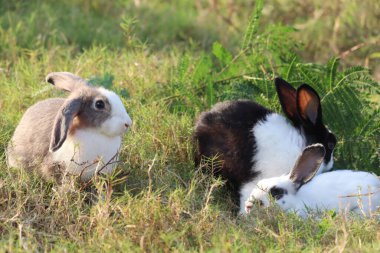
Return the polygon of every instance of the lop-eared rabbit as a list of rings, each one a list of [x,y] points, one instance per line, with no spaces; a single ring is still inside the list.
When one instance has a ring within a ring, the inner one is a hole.
[[[82,181],[88,181],[96,172],[109,173],[115,168],[118,152],[122,142],[122,136],[131,126],[132,122],[119,96],[113,92],[101,87],[93,87],[82,78],[67,72],[54,72],[47,75],[46,81],[57,88],[71,93],[67,98],[52,98],[41,101],[28,108],[16,129],[7,149],[7,156],[8,166],[39,170],[45,178],[61,179],[65,173],[80,175]]]
[[[276,89],[285,117],[274,112],[252,101],[246,100],[229,101],[216,104],[210,111],[203,112],[196,123],[194,137],[197,143],[196,164],[204,158],[211,159],[216,158],[220,162],[215,162],[213,170],[216,175],[221,175],[232,187],[233,191],[239,194],[240,200],[240,213],[244,213],[244,204],[259,179],[277,176],[288,173],[293,167],[295,162],[306,146],[315,143],[322,143],[326,150],[325,156],[318,173],[330,170],[333,164],[333,153],[336,143],[336,138],[322,122],[322,110],[319,96],[313,88],[306,84],[302,84],[297,90],[284,80],[276,77],[275,81]]]
[[[316,175],[318,169],[324,158],[325,153],[325,149],[320,143],[307,147],[297,161],[290,174],[261,180],[257,184],[253,190],[249,200],[244,204],[248,213],[252,207],[254,202],[267,207],[274,203],[286,211],[293,211],[302,217],[306,217],[310,211],[334,210],[340,213],[346,213],[351,211],[361,215],[369,217],[376,212],[377,208],[380,208],[380,179],[375,175],[371,173],[362,171],[342,170],[328,172]]]

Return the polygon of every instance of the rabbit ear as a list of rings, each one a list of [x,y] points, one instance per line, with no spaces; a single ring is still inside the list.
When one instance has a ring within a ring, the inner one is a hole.
[[[281,78],[279,78],[279,77],[275,79],[275,83],[276,89],[280,102],[283,111],[289,120],[290,120],[295,124],[297,124],[299,120],[298,119],[297,107],[296,102],[296,89],[294,88],[287,82]]]
[[[46,82],[47,82],[53,85],[59,89],[65,90],[66,91],[71,92],[79,87],[86,85],[88,85],[86,81],[80,77],[73,74],[69,72],[52,72],[46,76]]]
[[[300,156],[297,161],[290,175],[290,180],[296,185],[298,190],[303,184],[305,184],[310,181],[316,174],[320,166],[323,161],[325,153],[325,147],[321,144],[315,144],[305,148]]]
[[[307,84],[303,84],[298,88],[297,93],[297,109],[301,120],[307,123],[311,123],[313,125],[322,124],[322,111],[319,97],[315,90]]]
[[[74,118],[80,110],[82,103],[80,98],[77,98],[66,101],[61,108],[55,120],[51,138],[50,147],[50,152],[54,152],[60,148],[66,139],[69,128],[71,125]]]

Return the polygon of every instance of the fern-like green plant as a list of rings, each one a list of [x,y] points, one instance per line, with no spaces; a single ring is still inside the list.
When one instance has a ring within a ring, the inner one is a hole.
[[[255,8],[251,17],[245,33],[244,36],[242,44],[242,50],[244,50],[248,48],[252,42],[253,41],[253,37],[258,30],[259,22],[261,17],[264,4],[264,0],[257,0]]]

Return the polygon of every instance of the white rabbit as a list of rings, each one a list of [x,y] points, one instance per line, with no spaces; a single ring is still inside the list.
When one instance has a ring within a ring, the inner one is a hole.
[[[56,72],[48,74],[45,80],[60,89],[71,93],[67,98],[53,98],[40,101],[29,108],[25,113],[16,129],[7,149],[7,156],[8,166],[21,167],[28,169],[38,168],[44,177],[51,178],[60,178],[66,173],[80,175],[82,181],[87,181],[99,170],[103,173],[109,173],[115,168],[118,151],[122,142],[122,136],[131,126],[132,122],[124,107],[120,98],[113,92],[101,87],[97,88],[91,86],[82,78],[67,72]]]
[[[285,117],[270,110],[252,101],[246,100],[229,101],[216,104],[211,110],[201,114],[196,124],[194,138],[197,144],[196,163],[200,163],[203,157],[210,158],[217,157],[219,161],[211,165],[214,173],[223,177],[229,184],[236,195],[236,199],[240,199],[240,213],[245,213],[244,203],[249,197],[252,190],[260,179],[273,177],[288,173],[305,147],[311,144],[322,143],[326,150],[324,160],[320,167],[318,173],[330,170],[333,165],[333,153],[336,143],[335,135],[322,123],[322,109],[319,96],[315,90],[307,84],[303,84],[296,89],[284,80],[276,77],[275,82],[276,89]]]
[[[261,180],[257,184],[253,190],[250,197],[245,204],[246,212],[249,212],[255,202],[259,203],[260,205],[267,206],[274,202],[285,211],[294,211],[303,217],[307,216],[309,210],[317,211],[330,210],[334,210],[343,213],[352,211],[364,216],[368,216],[374,213],[380,206],[380,179],[375,175],[371,173],[362,171],[342,170],[328,172],[316,175],[318,169],[323,160],[325,153],[324,145],[316,144],[305,148],[290,174]]]

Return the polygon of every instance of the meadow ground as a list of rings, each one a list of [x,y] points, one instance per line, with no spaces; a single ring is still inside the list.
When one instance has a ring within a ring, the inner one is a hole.
[[[220,179],[215,179],[197,169],[193,161],[192,131],[197,115],[219,101],[241,98],[253,99],[276,111],[280,111],[273,83],[274,76],[282,76],[296,86],[305,82],[313,86],[321,95],[325,122],[338,137],[335,167],[365,170],[380,174],[380,98],[379,78],[380,32],[378,22],[380,4],[375,1],[301,1],[279,0],[257,1],[155,1],[101,1],[72,0],[68,1],[0,1],[0,252],[46,251],[69,252],[135,252],[299,252],[380,252],[380,219],[347,218],[328,212],[318,219],[302,219],[275,209],[258,209],[246,217],[237,216],[234,204]],[[91,83],[115,90],[121,97],[134,122],[132,129],[125,137],[117,173],[107,178],[98,178],[91,191],[85,190],[74,180],[62,186],[42,180],[37,174],[6,166],[4,150],[23,112],[32,104],[45,98],[65,95],[44,82],[45,75],[54,71],[70,71],[88,79]]]

